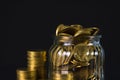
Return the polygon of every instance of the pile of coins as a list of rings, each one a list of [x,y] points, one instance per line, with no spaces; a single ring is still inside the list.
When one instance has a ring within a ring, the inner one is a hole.
[[[46,70],[47,72],[46,65],[46,51],[44,50],[30,50],[28,51],[27,52],[27,68],[17,69],[17,80],[38,80],[47,78],[47,74]]]
[[[83,26],[79,25],[69,25],[71,26],[61,24],[57,27],[56,32],[56,36],[60,37],[64,37],[60,40],[61,42],[70,41],[70,37],[72,40],[72,44],[74,44],[73,46],[69,46],[68,48],[68,45],[65,49],[65,46],[63,47],[60,46],[62,45],[58,46],[57,45],[57,49],[56,48],[55,46],[55,50],[57,50],[59,50],[57,51],[51,52],[52,55],[53,53],[52,57],[52,61],[54,66],[62,66],[68,64],[70,62],[75,65],[76,64],[78,64],[82,66],[86,66],[90,64],[88,62],[94,58],[93,55],[91,55],[87,56],[86,54],[88,50],[93,51],[94,51],[94,46],[88,46],[90,39],[92,39],[93,36],[97,35],[98,31],[99,33],[99,28],[95,27],[83,28]],[[71,56],[65,57],[67,56],[63,56],[57,55],[60,50],[62,52],[64,52],[60,54],[66,53],[66,51],[68,51],[70,55]],[[74,58],[71,62],[70,60],[73,55],[74,57]],[[63,50],[68,49],[65,51]],[[57,63],[58,62],[60,63]]]

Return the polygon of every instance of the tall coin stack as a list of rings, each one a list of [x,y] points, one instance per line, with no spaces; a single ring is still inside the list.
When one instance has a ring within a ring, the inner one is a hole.
[[[40,69],[38,68],[45,65],[46,57],[46,51],[33,50],[29,50],[28,52],[27,50],[27,55],[28,57],[27,58],[28,62],[27,60],[28,64],[28,70],[32,71]]]
[[[36,71],[37,73],[37,78],[39,79],[43,79],[47,77],[46,70],[46,65],[45,67],[46,61],[46,51],[44,50],[30,50],[26,52],[28,53],[27,54],[28,58],[27,56],[28,65],[26,66],[28,66],[28,70],[31,71]]]

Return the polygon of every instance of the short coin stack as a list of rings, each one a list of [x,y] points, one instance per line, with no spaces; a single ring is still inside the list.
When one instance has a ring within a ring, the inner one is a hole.
[[[20,68],[22,69],[17,69],[17,80],[36,80],[37,75],[36,77],[36,71],[29,71],[25,68]]]

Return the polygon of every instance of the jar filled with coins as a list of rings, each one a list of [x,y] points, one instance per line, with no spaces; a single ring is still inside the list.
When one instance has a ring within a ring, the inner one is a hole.
[[[61,79],[69,80],[67,74],[71,74],[71,76],[72,76],[70,80],[104,80],[104,72],[103,68],[104,60],[104,51],[102,46],[101,45],[100,40],[102,36],[100,35],[98,35],[99,30],[97,27],[83,28],[83,26],[79,25],[69,25],[71,26],[61,24],[61,25],[58,26],[56,30],[56,34],[54,42],[52,46],[50,47],[49,52],[49,56],[50,60],[49,65],[49,78],[52,80],[53,76],[54,78],[54,80],[58,80],[59,79],[55,78],[55,72],[59,72],[60,78]],[[66,73],[63,73],[64,72]],[[63,75],[64,74],[66,75]]]

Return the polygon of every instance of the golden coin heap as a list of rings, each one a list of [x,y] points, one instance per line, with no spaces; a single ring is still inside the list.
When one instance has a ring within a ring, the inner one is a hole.
[[[43,79],[47,78],[46,67],[46,51],[44,50],[31,50],[27,51],[27,68],[25,69],[17,69],[17,80],[36,80]]]
[[[77,44],[83,42],[87,42],[88,40],[89,39],[85,36],[92,36],[96,35],[99,31],[99,28],[95,27],[83,28],[83,26],[79,25],[75,24],[77,25],[69,25],[71,26],[61,24],[57,27],[56,32],[56,36],[72,36],[74,39],[74,44]]]

